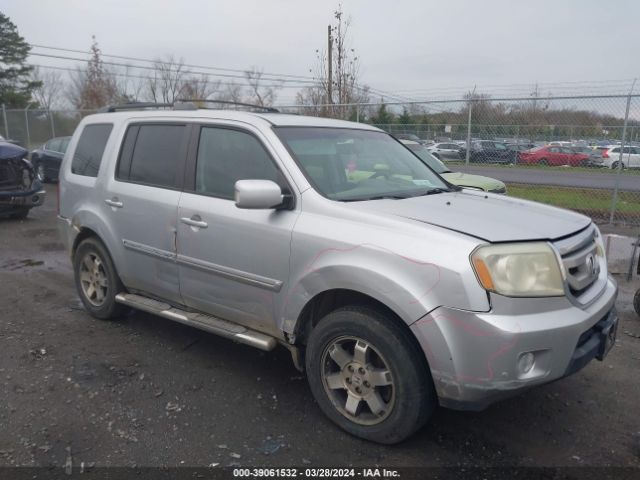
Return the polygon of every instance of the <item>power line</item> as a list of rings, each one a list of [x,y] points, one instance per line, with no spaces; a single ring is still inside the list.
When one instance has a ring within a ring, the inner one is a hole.
[[[28,65],[33,67],[66,71],[73,73],[75,73],[79,71],[72,68],[37,64],[30,63]],[[133,78],[145,80],[150,78],[146,76],[132,74],[115,72],[111,72],[110,74],[115,76],[129,78]],[[302,88],[305,86],[297,85],[284,85],[274,84],[270,85],[261,85],[262,87],[269,88]],[[229,85],[236,86],[240,84],[233,82],[227,82],[216,80],[216,83],[223,85]]]
[[[101,52],[101,56],[105,57],[142,62],[153,63],[162,62],[161,59],[154,60],[136,57],[121,56],[121,55],[106,54]],[[232,72],[243,73],[247,70],[221,67],[187,64],[183,64],[185,67]],[[35,44],[30,44],[31,47],[73,53],[90,54],[93,52],[82,50],[65,48],[48,46]],[[302,79],[314,79],[314,77],[298,75],[273,73],[263,72],[263,75],[278,77],[283,77]]]

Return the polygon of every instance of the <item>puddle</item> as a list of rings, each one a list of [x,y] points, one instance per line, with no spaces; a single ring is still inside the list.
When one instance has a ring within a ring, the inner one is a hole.
[[[15,271],[48,270],[54,270],[58,271],[62,270],[66,271],[70,271],[71,267],[69,259],[62,253],[40,253],[37,257],[17,258],[7,260],[0,263],[0,270]]]

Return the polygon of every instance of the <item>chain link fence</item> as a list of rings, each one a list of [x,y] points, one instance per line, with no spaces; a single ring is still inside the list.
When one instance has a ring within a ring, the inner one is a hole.
[[[419,142],[452,171],[498,179],[506,184],[508,195],[576,210],[589,216],[599,223],[634,229],[640,225],[640,95],[573,96],[555,97],[492,98],[481,95],[471,95],[466,99],[313,106],[288,105],[278,107],[282,112],[338,117],[372,124],[410,142]],[[72,110],[45,111],[36,109],[12,110],[2,108],[0,134],[32,150],[41,146],[51,138],[71,135],[82,117],[93,112]]]
[[[281,108],[288,112],[303,114],[311,110],[316,113],[370,123],[406,141],[420,142],[451,171],[494,178],[506,183],[508,195],[575,210],[591,217],[598,223],[635,230],[640,224],[640,95],[569,96],[551,97],[493,98],[480,95],[470,95],[466,99],[373,104],[327,105],[323,107],[288,106]],[[478,180],[468,176],[469,187]]]

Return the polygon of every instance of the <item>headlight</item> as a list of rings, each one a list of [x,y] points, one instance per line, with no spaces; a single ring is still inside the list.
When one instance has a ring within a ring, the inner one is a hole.
[[[565,292],[560,267],[555,253],[546,242],[532,242],[481,246],[472,253],[471,260],[476,275],[480,283],[485,289],[505,296],[524,297],[534,297],[563,296]]]

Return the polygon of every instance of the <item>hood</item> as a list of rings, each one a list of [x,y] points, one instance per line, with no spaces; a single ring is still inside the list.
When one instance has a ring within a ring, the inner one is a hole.
[[[27,156],[28,152],[27,150],[17,145],[7,142],[0,142],[0,161],[4,160],[8,160],[19,159]]]
[[[349,207],[400,217],[437,226],[469,235],[491,242],[499,242],[537,240],[554,240],[576,232],[588,226],[591,222],[590,218],[570,211],[544,205],[539,203],[493,194],[466,190],[462,192],[449,192],[405,199],[388,199],[347,203]]]
[[[449,172],[441,174],[441,176],[451,183],[458,186],[479,188],[488,191],[499,189],[505,187],[504,183],[496,179],[488,177],[458,172]]]

